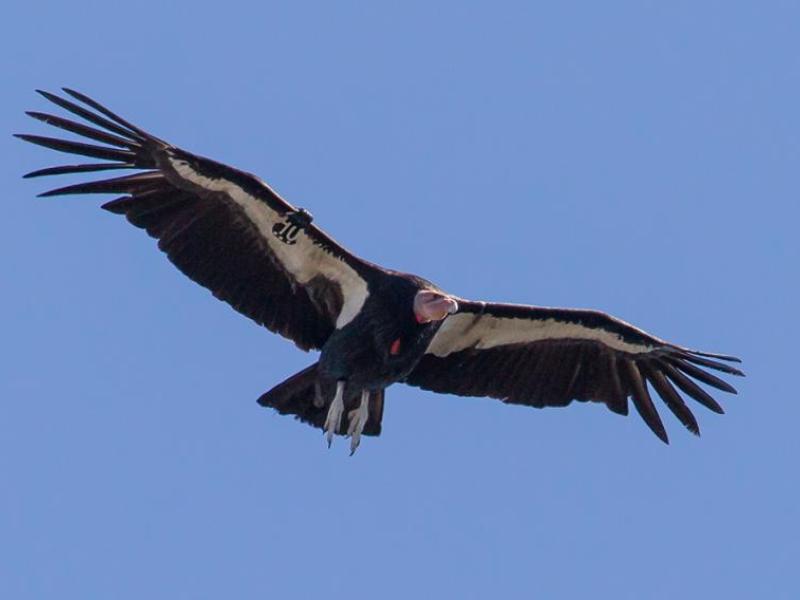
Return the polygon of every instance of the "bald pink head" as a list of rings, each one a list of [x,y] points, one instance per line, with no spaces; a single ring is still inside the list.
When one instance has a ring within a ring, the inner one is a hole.
[[[437,321],[441,321],[449,315],[455,313],[458,309],[458,304],[456,300],[444,294],[431,290],[421,290],[415,295],[413,309],[418,323],[427,323]]]

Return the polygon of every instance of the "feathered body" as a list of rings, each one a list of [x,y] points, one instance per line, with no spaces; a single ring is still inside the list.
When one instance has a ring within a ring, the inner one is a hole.
[[[341,329],[334,331],[322,348],[319,363],[321,375],[337,380],[345,380],[357,387],[374,390],[381,389],[404,379],[413,369],[422,357],[442,322],[418,323],[412,308],[414,298],[418,292],[434,287],[430,283],[411,275],[389,272],[377,274],[368,279],[368,296],[361,311],[353,320]]]

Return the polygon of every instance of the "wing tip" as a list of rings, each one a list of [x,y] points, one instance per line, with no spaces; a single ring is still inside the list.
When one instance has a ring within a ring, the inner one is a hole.
[[[714,358],[721,360],[724,360],[729,362],[742,363],[742,359],[736,356],[717,353],[714,353],[692,349],[685,349],[689,352],[696,355],[705,357]]]
[[[112,213],[122,215],[126,214],[126,204],[130,203],[131,197],[129,196],[124,196],[104,203],[99,207],[102,209]],[[258,399],[258,403],[264,406],[269,406],[266,404],[262,404],[261,400],[268,394],[265,393]]]

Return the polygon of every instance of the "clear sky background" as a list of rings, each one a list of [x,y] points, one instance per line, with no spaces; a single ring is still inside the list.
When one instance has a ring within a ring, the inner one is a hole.
[[[15,1],[4,6],[0,42],[3,219],[0,240],[0,475],[0,598],[168,598],[800,598],[800,511],[797,362],[800,189],[800,6],[794,2],[438,2],[136,3]],[[428,393],[398,385],[389,390],[382,437],[367,439],[353,459],[341,439],[328,451],[319,432],[256,405],[257,396],[314,359],[257,326],[178,273],[144,233],[98,208],[101,198],[34,199],[51,181],[22,181],[21,173],[60,162],[61,156],[11,139],[11,132],[46,132],[22,112],[53,108],[32,92],[66,85],[85,91],[161,138],[261,175],[290,201],[311,210],[322,227],[353,251],[387,266],[418,273],[462,297],[602,309],[680,344],[742,356],[748,378],[736,380],[739,396],[721,395],[725,417],[696,406],[703,437],[694,438],[661,406],[673,444],[662,445],[636,415],[624,419],[594,404],[542,410]]]

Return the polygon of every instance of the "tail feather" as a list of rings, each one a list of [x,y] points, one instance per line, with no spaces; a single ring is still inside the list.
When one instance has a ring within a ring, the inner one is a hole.
[[[299,420],[321,430],[323,429],[329,407],[333,398],[335,387],[333,382],[327,383],[320,379],[317,368],[319,364],[316,363],[290,377],[261,396],[257,401],[260,405],[274,409],[283,415],[292,415]],[[369,403],[369,416],[362,433],[364,435],[377,436],[381,433],[384,404],[384,390],[371,392]],[[360,390],[356,388],[346,388],[344,403],[346,415],[357,408],[360,402]],[[337,434],[344,435],[347,430],[348,423],[345,416]]]

